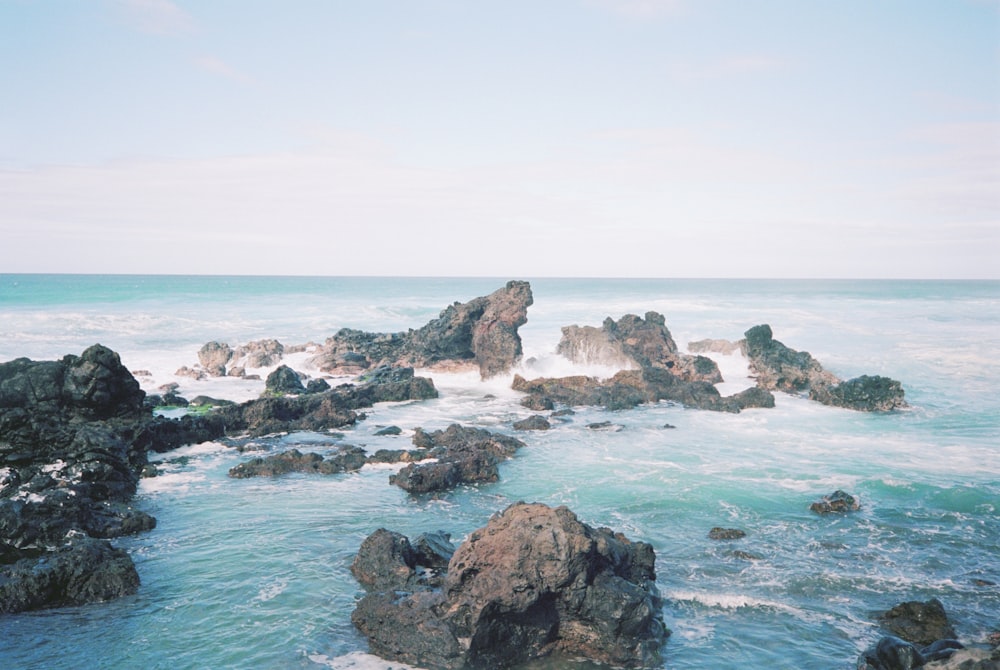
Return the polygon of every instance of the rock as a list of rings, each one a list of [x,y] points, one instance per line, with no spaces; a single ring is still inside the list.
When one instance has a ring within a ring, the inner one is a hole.
[[[860,510],[860,505],[854,497],[840,489],[827,496],[825,496],[820,500],[815,502],[810,505],[810,510],[819,514],[838,513]]]
[[[859,670],[909,670],[923,666],[925,662],[918,649],[908,642],[893,636],[887,636],[880,639],[875,647],[868,650],[863,653],[857,665]]]
[[[737,413],[741,410],[741,406],[767,406],[768,392],[723,398],[713,384],[702,381],[685,381],[664,368],[647,367],[637,370],[623,370],[607,380],[583,376],[574,376],[559,378],[541,378],[529,381],[515,374],[512,389],[571,406],[590,405],[602,406],[610,410],[627,409],[646,403],[666,400],[680,403],[687,407]],[[773,395],[770,399],[773,405]]]
[[[318,378],[309,380],[305,388],[305,393],[311,394],[320,393],[330,390],[330,384],[324,379]]]
[[[809,388],[809,398],[827,405],[862,411],[877,412],[885,412],[907,407],[908,406],[904,399],[905,393],[900,382],[885,377],[865,375],[832,385]]]
[[[214,376],[226,376],[226,367],[233,356],[233,352],[228,344],[211,341],[202,346],[198,353],[199,362],[209,375]]]
[[[224,399],[219,399],[203,395],[197,395],[188,402],[188,406],[195,407],[209,408],[234,406],[236,404],[232,401]]]
[[[543,396],[532,394],[521,399],[520,404],[527,409],[535,411],[549,411],[554,409],[554,405],[551,399]]]
[[[552,426],[547,419],[540,415],[534,415],[523,420],[513,423],[512,427],[516,430],[549,430]]]
[[[941,639],[921,649],[920,653],[926,662],[945,660],[953,656],[956,651],[966,648],[959,641],[952,639]]]
[[[453,424],[446,429],[428,433],[419,428],[415,431],[412,442],[415,446],[429,450],[439,461],[430,463],[414,463],[403,467],[398,473],[390,476],[390,482],[411,493],[425,493],[444,490],[466,483],[496,482],[499,478],[498,462],[508,458],[525,444],[519,440],[480,429]]]
[[[357,368],[386,365],[438,368],[477,366],[483,379],[508,372],[521,359],[522,349],[517,329],[527,321],[526,312],[532,301],[530,285],[522,281],[512,281],[493,293],[463,304],[457,302],[443,310],[438,317],[419,329],[401,333],[370,333],[344,328],[328,340],[311,362],[325,372],[335,372],[351,364]]]
[[[417,556],[408,539],[401,534],[380,528],[364,540],[351,566],[351,572],[362,585],[378,590],[401,590],[412,586],[410,582],[414,578]]]
[[[644,318],[631,314],[626,314],[617,321],[607,317],[600,329],[587,326],[567,326],[562,329],[563,335],[556,352],[574,362],[588,364],[600,364],[623,368],[644,368],[651,367],[669,370],[675,376],[685,381],[700,381],[714,384],[723,381],[716,362],[703,356],[692,356],[679,353],[677,346],[665,324],[665,319],[660,313],[649,311]]]
[[[710,530],[708,535],[709,539],[718,540],[732,540],[745,538],[746,534],[745,531],[738,529],[715,527]]]
[[[301,395],[306,393],[306,388],[302,383],[300,374],[286,365],[281,365],[268,375],[265,381],[265,386],[264,395],[269,396]]]
[[[402,434],[402,429],[397,426],[393,425],[380,429],[373,434],[379,436],[396,436]]]
[[[278,341],[274,339],[261,339],[263,340],[252,341],[239,347],[233,352],[232,359],[233,364],[245,368],[261,368],[270,367],[280,362],[285,352],[285,347]]]
[[[0,565],[0,613],[12,613],[45,608],[71,606],[104,601],[135,593],[141,583],[132,561],[124,550],[112,547],[107,541],[85,537],[74,537],[64,545],[47,552],[18,560],[11,565]]]
[[[255,458],[231,468],[228,473],[231,478],[247,478],[259,476],[277,476],[293,472],[302,473],[335,474],[360,470],[367,461],[366,453],[361,447],[343,446],[339,452],[324,459],[321,455],[314,453],[303,454],[295,448],[275,455]]]
[[[913,601],[904,602],[883,613],[879,618],[880,623],[893,634],[909,642],[919,645],[929,645],[939,640],[955,638],[955,632],[948,619],[942,603],[935,598],[925,602]]]
[[[450,534],[443,531],[435,531],[430,533],[423,533],[414,540],[413,547],[416,554],[416,561],[417,565],[431,568],[446,569],[456,548],[452,543]]]
[[[414,376],[413,369],[383,367],[369,373],[363,383],[356,385],[343,385],[322,393],[306,394],[296,397],[268,397],[252,400],[240,405],[216,409],[213,417],[222,422],[230,435],[242,433],[254,436],[299,430],[324,431],[354,424],[359,419],[355,410],[382,402],[435,398],[438,394],[431,379]]]
[[[662,603],[655,589],[655,556],[650,544],[632,541],[605,528],[595,529],[580,522],[568,508],[519,503],[494,516],[485,527],[472,533],[452,555],[442,588],[369,593],[358,603],[351,620],[366,635],[372,652],[386,659],[434,669],[507,667],[555,653],[623,667],[657,667],[660,663],[660,649],[669,634],[661,618]]]
[[[880,376],[862,376],[845,382],[824,369],[809,353],[793,350],[773,338],[771,327],[765,324],[756,326],[746,331],[741,347],[760,388],[772,391],[777,390],[795,394],[807,394],[811,399],[828,405],[863,411],[889,411],[907,406],[904,399],[905,394],[900,382]]]

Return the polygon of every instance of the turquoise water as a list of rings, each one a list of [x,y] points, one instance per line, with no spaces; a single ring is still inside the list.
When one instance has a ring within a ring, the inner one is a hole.
[[[517,434],[528,446],[501,467],[501,482],[430,496],[413,497],[388,484],[389,467],[369,468],[349,475],[230,480],[225,473],[246,457],[211,442],[163,455],[163,476],[142,482],[138,503],[160,521],[154,532],[116,542],[131,551],[143,583],[138,595],[111,603],[0,618],[0,668],[400,668],[370,656],[348,618],[360,591],[348,568],[362,539],[380,526],[412,535],[442,528],[459,540],[512,501],[527,500],[569,505],[586,523],[608,526],[654,545],[666,619],[674,633],[663,650],[666,668],[853,668],[858,652],[879,637],[874,614],[904,600],[940,598],[964,641],[977,642],[999,625],[1000,589],[977,581],[1000,582],[1000,282],[532,279],[535,301],[521,332],[527,361],[524,376],[586,372],[553,355],[564,324],[599,325],[606,316],[661,311],[679,345],[706,337],[737,339],[752,325],[770,323],[778,340],[810,353],[840,377],[879,373],[902,381],[912,408],[888,415],[859,414],[781,395],[774,409],[722,415],[660,404],[615,413],[587,407],[550,431]],[[198,381],[173,375],[181,365],[194,365],[200,345],[215,338],[234,345],[268,336],[289,344],[320,341],[342,327],[389,331],[420,327],[448,304],[492,292],[508,279],[465,279],[62,276],[0,275],[0,358],[57,358],[99,341],[117,350],[148,391],[174,380],[188,397],[202,393],[241,400],[260,392],[263,383],[231,379]],[[528,416],[506,378],[482,382],[473,374],[433,375],[442,397],[431,401],[380,405],[342,439],[369,449],[407,447],[412,428],[437,429],[456,421],[515,435],[510,423]],[[863,508],[851,516],[826,518],[808,512],[809,503],[840,487],[859,497]],[[719,357],[727,393],[746,386],[745,364],[737,357]],[[292,434],[271,445],[321,451],[331,444],[329,436]],[[748,537],[733,543],[708,540],[712,526],[741,527]],[[401,437],[374,436],[380,425],[403,427]],[[618,432],[588,430],[598,420],[620,425]]]

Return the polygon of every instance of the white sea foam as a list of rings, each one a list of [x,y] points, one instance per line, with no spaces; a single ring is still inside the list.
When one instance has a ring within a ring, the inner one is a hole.
[[[312,654],[308,655],[309,660],[319,665],[325,666],[335,670],[420,670],[419,668],[396,661],[387,661],[376,656],[361,652],[354,652],[342,656],[332,657],[321,654]]]
[[[140,479],[138,490],[139,494],[151,494],[169,492],[182,492],[190,490],[192,485],[206,481],[207,478],[204,473],[196,472],[177,472],[175,473],[163,473],[153,477]]]
[[[149,462],[158,462],[172,460],[185,457],[197,457],[226,452],[230,452],[232,450],[222,443],[214,441],[204,442],[185,446],[160,454],[149,454]]]
[[[678,590],[666,593],[665,597],[670,600],[690,602],[709,607],[726,610],[751,609],[770,609],[784,612],[799,616],[804,616],[805,612],[797,607],[777,601],[758,598],[744,594],[732,593],[714,593]]]

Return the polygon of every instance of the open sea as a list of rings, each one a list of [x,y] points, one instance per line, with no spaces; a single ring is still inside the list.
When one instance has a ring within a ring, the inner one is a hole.
[[[56,359],[99,342],[117,351],[148,393],[176,381],[183,396],[205,395],[242,401],[260,394],[264,382],[229,378],[200,381],[174,375],[211,339],[237,345],[266,337],[290,345],[322,341],[343,327],[388,333],[421,327],[451,303],[489,294],[511,279],[529,279],[535,298],[523,328],[523,377],[613,373],[574,365],[554,354],[564,325],[600,325],[605,318],[659,311],[681,349],[700,338],[740,339],[752,325],[770,323],[777,341],[809,353],[841,379],[874,373],[902,381],[910,409],[887,414],[869,414],[823,406],[802,398],[776,393],[776,407],[731,415],[659,403],[617,412],[585,407],[549,431],[515,432],[510,424],[529,415],[507,377],[481,382],[476,374],[431,374],[441,395],[437,400],[378,405],[339,441],[374,449],[409,447],[413,427],[436,430],[455,422],[516,436],[528,445],[500,467],[500,482],[414,497],[387,482],[395,466],[367,467],[353,474],[230,479],[227,470],[250,457],[213,442],[156,456],[163,475],[142,481],[136,503],[159,520],[155,531],[113,541],[132,553],[142,582],[138,594],[114,602],[0,617],[0,669],[115,668],[400,669],[367,653],[366,640],[351,626],[350,615],[362,591],[348,569],[362,539],[381,526],[411,536],[441,528],[457,542],[515,500],[569,506],[585,523],[617,530],[654,546],[665,618],[673,633],[663,650],[664,667],[674,669],[740,668],[853,669],[860,652],[880,637],[875,615],[903,601],[939,598],[964,643],[978,643],[1000,623],[1000,281],[557,279],[0,275],[0,358]],[[840,488],[860,498],[860,512],[823,518],[809,511],[809,504]],[[714,355],[725,377],[723,395],[752,385],[741,355]],[[334,442],[330,435],[302,433],[273,438],[271,446],[323,452]],[[743,529],[746,538],[723,542],[707,539],[712,526]],[[538,663],[536,668],[590,670],[592,663]],[[374,435],[387,424],[404,429],[400,437]],[[587,429],[600,420],[622,427],[616,431]],[[291,366],[314,374],[293,356]]]

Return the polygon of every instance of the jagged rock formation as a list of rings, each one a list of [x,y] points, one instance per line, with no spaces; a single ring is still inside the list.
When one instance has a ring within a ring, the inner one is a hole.
[[[863,411],[889,411],[907,406],[900,382],[880,376],[865,376],[843,381],[824,369],[808,352],[796,351],[775,340],[769,325],[763,324],[747,330],[741,344],[742,351],[748,360],[759,387],[771,391],[777,390],[795,394],[807,393],[810,399],[829,405]]]
[[[357,471],[368,461],[365,450],[359,447],[345,446],[336,453],[326,458],[316,453],[302,453],[295,448],[273,455],[255,458],[229,469],[228,476],[235,478],[247,478],[261,476],[277,476],[294,472],[301,473],[334,474]]]
[[[556,652],[621,667],[658,667],[660,650],[669,634],[661,619],[661,602],[655,588],[655,557],[652,547],[605,528],[595,529],[583,523],[566,507],[516,503],[492,518],[485,527],[472,533],[451,556],[441,588],[415,586],[411,573],[418,563],[403,536],[382,530],[370,537],[352,569],[370,592],[357,605],[351,620],[368,638],[371,651],[384,658],[433,669],[505,668]],[[380,546],[386,561],[373,560],[372,551]]]
[[[519,375],[515,376],[512,388],[538,397],[541,404],[545,401],[572,406],[591,405],[601,406],[613,410],[631,408],[643,403],[664,400],[678,402],[688,407],[736,413],[750,407],[773,407],[774,399],[770,392],[755,388],[749,389],[732,396],[723,397],[711,383],[702,381],[685,381],[673,375],[671,371],[663,368],[647,367],[639,370],[624,370],[606,380],[583,376],[527,380]]]
[[[666,325],[664,316],[654,311],[648,311],[644,318],[631,314],[624,315],[616,322],[608,316],[600,329],[589,326],[570,325],[562,328],[563,334],[556,351],[575,363],[602,364],[626,369],[651,367],[670,370],[673,375],[684,381],[700,381],[714,384],[723,381],[717,365],[712,359],[702,356],[693,356],[680,353],[676,344]]]
[[[146,463],[143,424],[149,419],[143,392],[112,350],[96,344],[78,356],[68,355],[61,360],[37,362],[23,358],[0,364],[0,613],[73,604],[135,592],[139,579],[128,555],[112,547],[104,540],[152,528],[156,519],[127,505],[136,488],[141,467]]]
[[[966,648],[955,637],[955,632],[941,602],[935,598],[926,602],[910,601],[899,604],[879,616],[879,622],[891,634],[881,637],[876,644],[861,654],[857,664],[858,670],[908,670],[919,667],[958,668],[965,670],[987,670],[997,666],[984,654],[977,660],[966,656],[956,663],[946,662],[953,657],[959,659],[958,651]]]
[[[403,333],[371,333],[345,328],[326,341],[320,353],[310,361],[325,372],[338,372],[346,363],[353,369],[382,365],[455,368],[476,366],[484,379],[508,372],[520,359],[523,351],[517,329],[527,321],[526,311],[533,301],[530,285],[523,281],[512,281],[488,296],[477,298],[467,303],[455,303],[443,310],[439,316],[421,328]]]

